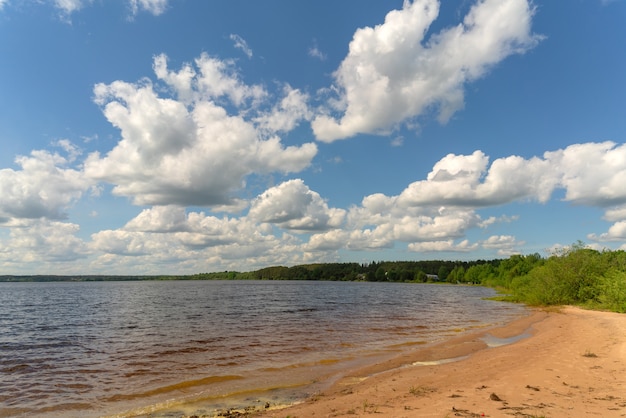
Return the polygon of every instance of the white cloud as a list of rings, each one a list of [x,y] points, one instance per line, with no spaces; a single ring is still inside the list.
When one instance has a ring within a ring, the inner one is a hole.
[[[143,210],[140,214],[125,225],[124,230],[128,231],[157,232],[165,233],[187,231],[187,216],[184,208],[176,206],[156,206],[151,208]]]
[[[555,189],[564,188],[566,199],[579,204],[602,206],[624,191],[617,180],[626,165],[626,158],[621,158],[624,147],[609,143],[576,144],[564,149],[545,153],[543,158],[505,157],[492,162],[480,151],[465,156],[449,155],[437,162],[425,179],[411,184],[396,197],[377,193],[364,197],[361,203],[346,210],[330,207],[319,193],[313,191],[300,179],[289,180],[268,189],[250,202],[247,215],[218,217],[192,211],[180,205],[157,205],[143,210],[121,228],[94,233],[89,244],[77,238],[78,225],[56,221],[91,185],[80,172],[68,167],[70,160],[79,156],[79,149],[63,139],[54,143],[67,153],[69,158],[40,150],[17,160],[22,170],[0,170],[0,184],[2,195],[0,217],[8,236],[0,234],[0,265],[9,270],[19,263],[35,266],[36,258],[51,263],[61,263],[69,272],[72,259],[83,272],[88,261],[90,271],[121,272],[137,264],[147,266],[139,273],[204,271],[208,262],[213,272],[227,269],[250,270],[269,265],[283,265],[336,260],[339,250],[370,251],[392,248],[398,243],[406,243],[408,251],[417,252],[470,252],[482,250],[505,257],[518,253],[525,243],[512,235],[494,235],[482,241],[472,243],[466,238],[472,229],[487,229],[496,224],[517,221],[517,216],[493,216],[483,219],[479,213],[480,208],[532,198],[541,201],[549,199]],[[615,222],[605,233],[587,235],[590,240],[598,242],[620,242],[626,240],[626,217],[623,204],[607,208],[605,219]],[[122,165],[117,168],[118,175],[139,176],[138,172]],[[585,179],[589,175],[603,187],[589,187]],[[133,86],[121,85],[130,88],[130,96],[138,92]],[[122,101],[132,108],[131,99]],[[191,104],[193,114],[199,105]],[[503,194],[505,198],[495,198],[494,194]],[[169,152],[180,153],[174,146]],[[171,103],[173,109],[180,105]]]
[[[615,207],[606,210],[605,214],[604,219],[608,221],[613,221],[626,220],[626,205]]]
[[[464,240],[456,244],[453,240],[446,240],[444,241],[435,241],[411,243],[408,246],[408,250],[416,252],[468,252],[476,250],[478,247],[478,243],[471,244],[468,240]]]
[[[289,234],[276,232],[271,225],[252,222],[245,218],[219,218],[199,212],[191,212],[185,215],[183,209],[172,207],[156,207],[145,210],[121,229],[101,231],[92,235],[91,249],[102,254],[91,264],[100,268],[104,266],[120,271],[138,264],[147,265],[145,272],[149,273],[169,271],[182,272],[205,272],[208,264],[212,271],[229,270],[252,270],[270,265],[289,265],[322,260],[325,255],[303,254],[300,240]]]
[[[129,2],[132,14],[135,15],[140,11],[145,11],[152,14],[156,16],[163,14],[167,8],[168,4],[168,0],[129,0]]]
[[[536,158],[528,160],[516,156],[512,156],[495,160],[488,169],[488,157],[479,150],[470,155],[448,155],[436,163],[426,180],[414,182],[405,189],[399,197],[401,204],[409,206],[420,205],[448,205],[477,207],[499,205],[522,199],[534,199],[545,203],[559,183],[559,175],[549,161]]]
[[[425,40],[426,33],[439,12],[439,3],[435,0],[417,0],[411,3],[406,1],[402,10],[388,12],[384,23],[373,28],[367,27],[356,31],[350,44],[349,52],[334,75],[336,83],[334,89],[340,93],[337,111],[343,112],[340,116],[320,115],[311,124],[318,140],[329,142],[358,134],[387,132],[399,124],[417,117],[433,107],[438,109],[440,122],[445,122],[464,105],[464,85],[482,76],[493,66],[512,54],[522,53],[535,45],[541,37],[531,34],[532,8],[526,0],[479,0],[470,10],[462,24],[442,30]]]
[[[508,223],[519,220],[519,215],[508,216],[506,215],[502,215],[504,216],[496,217],[492,216],[480,222],[478,225],[481,228],[487,228],[497,223]]]
[[[137,15],[140,11],[144,11],[156,16],[163,14],[166,10],[168,5],[168,0],[128,0],[129,7],[132,15],[133,16]],[[74,13],[93,3],[93,0],[53,0],[54,5],[61,13],[61,19],[65,21],[69,22],[70,16]],[[0,0],[0,10],[2,9],[3,5],[8,4],[8,0]]]
[[[122,140],[104,157],[97,153],[90,154],[85,163],[85,172],[90,178],[114,184],[114,194],[132,197],[134,204],[210,206],[233,203],[233,193],[241,189],[245,178],[252,173],[297,172],[307,167],[318,151],[314,143],[284,147],[279,137],[272,134],[270,125],[266,125],[263,131],[258,131],[249,113],[267,95],[260,87],[244,85],[227,64],[203,54],[196,62],[198,72],[186,64],[179,73],[168,71],[166,57],[162,55],[155,57],[155,74],[179,95],[180,100],[160,97],[150,81],[146,80],[135,84],[119,81],[107,85],[99,84],[94,88],[96,102],[102,106],[105,117],[121,131]],[[240,114],[229,114],[226,108],[216,104],[221,99],[227,99],[240,110]]]
[[[463,237],[468,229],[476,227],[480,221],[480,217],[473,211],[469,210],[452,212],[443,216],[406,216],[395,220],[394,224],[393,235],[395,239],[405,242],[430,241]]]
[[[399,147],[403,145],[404,141],[404,137],[400,135],[395,137],[391,140],[391,145],[395,147]]]
[[[168,57],[164,54],[160,54],[154,57],[153,69],[157,78],[165,82],[176,94],[179,100],[187,105],[197,102],[212,100],[220,102],[225,100],[229,101],[238,108],[245,106],[249,103],[256,105],[269,95],[262,85],[247,85],[241,80],[233,60],[222,60],[204,53],[194,60],[195,67],[186,62],[178,72],[168,69]]]
[[[589,234],[588,238],[594,241],[607,242],[626,241],[626,221],[620,221],[615,223],[609,228],[607,232],[599,235],[593,234]]]
[[[306,251],[310,252],[323,251],[335,251],[343,248],[347,248],[350,235],[347,231],[337,229],[330,231],[313,235],[309,239],[308,243],[304,247]]]
[[[234,62],[227,60],[220,60],[203,53],[195,62],[200,72],[196,79],[198,91],[204,99],[226,97],[236,106],[240,107],[247,101],[252,100],[254,105],[256,101],[261,100],[267,96],[267,93],[263,87],[256,85],[248,86],[241,81],[234,67]]]
[[[294,179],[267,190],[253,201],[248,215],[250,219],[260,222],[272,223],[289,230],[310,231],[324,230],[340,226],[345,215],[345,210],[329,208],[318,193],[311,190],[299,179]]]
[[[231,34],[229,37],[234,43],[235,48],[242,50],[242,51],[248,58],[252,58],[253,54],[253,52],[244,39],[240,36],[236,34]]]
[[[313,252],[320,251],[332,251],[342,249],[346,249],[354,251],[393,248],[394,242],[390,229],[390,225],[384,224],[372,229],[340,230],[334,230],[322,233],[316,234],[310,237],[309,241],[304,247],[305,251]]]
[[[519,253],[518,247],[524,245],[524,241],[518,241],[515,237],[508,235],[501,235],[497,236],[492,236],[485,240],[481,242],[482,248],[492,249],[496,249],[499,256],[508,256]]]
[[[355,251],[385,248],[392,248],[396,242],[407,242],[411,248],[423,248],[417,242],[451,241],[464,237],[468,230],[480,226],[482,221],[479,215],[473,210],[455,208],[441,209],[422,207],[415,207],[411,208],[400,206],[397,197],[389,197],[382,194],[374,194],[364,198],[361,205],[350,208],[346,217],[346,221],[341,230],[337,229],[322,233],[313,235],[305,247],[308,251],[337,250],[342,248]]]
[[[575,144],[556,151],[546,152],[542,158],[534,157],[527,159],[517,156],[511,156],[494,160],[489,167],[489,158],[479,150],[470,155],[459,155],[449,154],[436,163],[426,179],[412,183],[397,197],[401,206],[432,206],[445,205],[471,207],[484,207],[504,204],[529,199],[544,203],[548,201],[556,189],[565,189],[565,201],[599,207],[611,207],[626,202],[626,190],[623,186],[626,182],[626,144],[618,145],[611,142]],[[606,214],[610,217],[619,217],[624,211],[613,209]]]
[[[254,118],[254,121],[262,132],[268,132],[272,133],[279,132],[288,132],[296,128],[301,120],[310,120],[312,114],[307,104],[309,96],[297,89],[293,89],[290,85],[285,85],[283,89],[283,98],[269,111],[260,113],[258,117]]]
[[[82,155],[82,151],[77,146],[67,139],[59,139],[52,144],[64,150],[67,155],[68,162],[74,162],[78,156]]]
[[[408,245],[408,249],[415,252],[469,252],[478,250],[480,247],[492,250],[496,250],[497,256],[507,257],[511,255],[520,253],[515,249],[525,243],[517,240],[514,236],[507,235],[505,236],[491,236],[486,240],[476,243],[471,243],[466,239],[456,243],[453,239],[438,241],[433,241],[412,243]]]
[[[137,256],[163,254],[169,252],[171,248],[168,244],[167,240],[159,239],[148,233],[117,230],[104,230],[92,235],[92,248],[99,251],[110,254],[128,256]]]
[[[327,55],[320,50],[316,40],[313,41],[313,46],[309,48],[308,52],[309,56],[316,58],[322,61],[324,61],[327,59]]]
[[[54,0],[54,3],[57,8],[61,10],[64,15],[69,16],[74,12],[79,10],[83,7],[85,3],[90,2],[89,0]]]
[[[571,145],[564,149],[551,152],[546,152],[545,157],[562,175],[560,184],[566,191],[565,200],[580,204],[603,207],[609,207],[626,203],[626,154],[626,144],[617,145],[612,142],[608,141],[600,143],[588,143]]]
[[[40,150],[31,151],[31,156],[20,156],[15,159],[16,163],[21,169],[17,170],[0,168],[0,219],[21,218],[34,218],[62,219],[66,217],[65,211],[91,186],[91,182],[79,171],[69,167],[69,160],[58,154]]]
[[[334,230],[312,236],[307,245],[308,250],[336,250],[342,248],[358,250],[391,247],[396,241],[407,242],[411,251],[471,251],[479,247],[497,251],[498,255],[505,256],[517,253],[525,243],[510,235],[497,235],[479,243],[459,245],[456,240],[462,240],[470,229],[487,228],[497,223],[508,223],[519,220],[518,216],[492,216],[483,220],[477,211],[482,208],[508,204],[515,202],[533,200],[546,203],[557,189],[565,189],[565,199],[574,203],[601,207],[621,201],[626,195],[622,178],[626,169],[626,145],[618,146],[609,142],[576,144],[560,150],[545,153],[543,158],[533,157],[529,159],[513,156],[496,159],[490,165],[488,157],[479,150],[470,155],[447,155],[435,164],[425,180],[420,180],[411,184],[397,196],[389,196],[379,193],[364,197],[361,205],[350,208],[341,230]],[[602,235],[589,234],[588,238],[599,241],[619,241],[626,238],[626,212],[622,206],[611,206],[604,218],[618,222]]]
[[[70,269],[73,263],[88,256],[90,252],[89,248],[77,235],[80,226],[70,223],[48,220],[42,219],[11,220],[9,236],[5,239],[0,239],[0,268],[5,271],[24,269],[29,264],[40,271],[57,272],[66,268]]]

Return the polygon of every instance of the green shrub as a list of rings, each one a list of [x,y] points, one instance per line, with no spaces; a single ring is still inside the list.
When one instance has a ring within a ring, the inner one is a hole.
[[[610,269],[602,279],[600,285],[601,293],[599,297],[600,307],[617,312],[626,313],[626,272],[614,269]]]
[[[588,305],[596,305],[600,303],[605,291],[603,285],[606,281],[604,276],[609,269],[609,258],[602,253],[586,248],[579,244],[573,246],[568,250],[554,255],[549,258],[541,265],[536,266],[525,275],[514,278],[511,283],[512,290],[517,299],[531,305],[560,305],[565,304]]]

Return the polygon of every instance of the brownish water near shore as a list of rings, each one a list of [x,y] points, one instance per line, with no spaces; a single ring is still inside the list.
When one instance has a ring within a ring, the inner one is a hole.
[[[485,300],[494,293],[490,288],[390,283],[226,281],[171,282],[33,283],[0,283],[0,416],[92,417],[97,416],[180,416],[184,414],[209,414],[228,407],[293,402],[327,387],[347,370],[392,357],[420,346],[494,324],[507,322],[524,314],[525,307]]]

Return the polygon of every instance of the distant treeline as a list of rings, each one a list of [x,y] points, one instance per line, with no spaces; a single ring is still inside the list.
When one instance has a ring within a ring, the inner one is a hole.
[[[133,276],[111,275],[0,275],[0,282],[65,282],[72,281],[76,282],[87,281],[127,281],[150,280],[154,280],[162,276]]]
[[[249,272],[226,271],[191,275],[135,276],[92,275],[78,276],[0,276],[0,281],[109,281],[132,280],[304,280],[398,282],[444,282],[456,284],[476,284],[495,288],[506,294],[502,299],[534,305],[556,305],[571,304],[626,313],[626,251],[598,251],[587,248],[583,243],[579,242],[566,249],[552,254],[545,258],[536,253],[528,255],[514,255],[506,259],[467,261],[393,261],[364,263],[326,263],[302,265],[290,267],[276,266]]]
[[[436,260],[432,261],[414,261],[372,262],[367,264],[351,263],[325,263],[301,265],[291,267],[279,266],[273,266],[249,272],[241,272],[231,271],[204,273],[189,275],[120,276],[110,275],[75,275],[71,276],[49,275],[16,276],[8,275],[0,276],[0,281],[19,281],[42,282],[67,281],[119,281],[142,280],[310,280],[333,281],[378,281],[401,282],[443,282],[447,281],[453,283],[473,281],[479,282],[475,280],[465,279],[466,272],[478,266],[489,265],[496,270],[503,260],[451,261]]]
[[[325,263],[301,265],[291,267],[275,266],[244,273],[235,272],[201,273],[191,277],[198,279],[229,279],[244,280],[248,279],[261,280],[307,280],[340,281],[430,282],[443,282],[448,281],[452,283],[465,282],[464,274],[459,274],[475,266],[487,264],[497,267],[502,260],[454,261],[434,260],[432,261],[392,261],[378,262],[374,261],[365,264],[353,263]]]
[[[436,260],[432,261],[413,261],[373,262],[365,264],[353,263],[325,263],[301,265],[291,267],[279,266],[273,266],[249,272],[241,272],[231,271],[204,273],[189,275],[120,276],[112,275],[74,275],[70,276],[52,275],[36,275],[26,276],[8,275],[0,276],[0,281],[29,281],[33,282],[76,281],[119,281],[142,280],[312,280],[335,281],[379,281],[402,282],[425,282],[448,281],[452,283],[474,281],[469,279],[471,275],[471,269],[479,266],[488,265],[496,270],[503,260],[451,261]],[[466,271],[470,272],[466,281]]]

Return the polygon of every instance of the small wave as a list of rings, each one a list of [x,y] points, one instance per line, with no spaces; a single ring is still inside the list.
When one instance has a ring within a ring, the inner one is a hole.
[[[527,333],[522,334],[507,338],[499,338],[494,336],[490,334],[486,334],[482,339],[487,345],[490,348],[498,347],[511,344],[525,338],[527,338],[531,335]]]
[[[469,356],[459,356],[461,357],[457,357],[437,360],[427,361],[418,361],[411,364],[414,366],[428,366],[445,364],[460,361],[469,358]]]
[[[427,341],[423,341],[419,340],[421,341],[412,341],[396,344],[390,346],[390,348],[396,348],[409,347],[419,345],[423,345],[428,343]]]
[[[226,375],[224,376],[212,376],[200,379],[185,381],[171,385],[166,386],[139,393],[123,394],[117,394],[104,398],[103,401],[110,402],[115,402],[131,400],[153,396],[177,391],[181,391],[195,387],[230,381],[233,380],[243,379],[243,376],[233,375]]]

